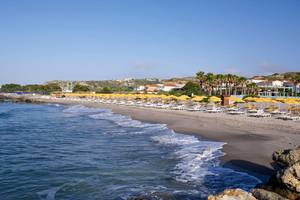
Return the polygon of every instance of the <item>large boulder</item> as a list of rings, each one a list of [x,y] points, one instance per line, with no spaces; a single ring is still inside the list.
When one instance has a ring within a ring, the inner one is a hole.
[[[257,189],[253,189],[251,192],[254,197],[260,200],[287,200],[289,199],[285,198],[278,194],[277,193],[262,189],[256,188]]]
[[[299,162],[295,164],[281,171],[283,172],[279,173],[279,177],[278,177],[286,187],[294,191],[299,193],[300,191],[300,162]]]
[[[273,153],[273,159],[276,164],[283,168],[291,166],[298,162],[300,162],[300,147],[298,147],[298,148],[286,150],[280,150]]]
[[[280,196],[290,200],[295,200],[299,198],[298,193],[291,190],[284,184],[275,177],[277,176],[272,176],[274,177],[271,177],[269,182],[262,184],[258,184],[256,187],[256,189],[260,189],[265,190],[263,191],[256,191],[257,193],[259,192],[264,193],[264,192],[264,191],[270,192],[276,193],[276,194],[280,195]],[[253,195],[254,196],[259,199],[254,193],[252,193]],[[264,195],[262,194],[261,194],[262,196]]]
[[[252,194],[240,189],[227,189],[222,192],[216,195],[212,195],[208,196],[208,200],[257,200]]]

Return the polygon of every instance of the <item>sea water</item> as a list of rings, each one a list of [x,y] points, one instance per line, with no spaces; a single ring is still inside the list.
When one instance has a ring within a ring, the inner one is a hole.
[[[219,157],[223,155],[222,149],[223,143],[208,141],[193,136],[176,133],[163,124],[153,124],[132,120],[130,117],[112,113],[110,110],[89,108],[82,106],[64,106],[56,104],[47,104],[49,105],[0,103],[0,200],[15,200],[19,199],[38,200],[111,200],[126,199],[130,197],[146,196],[150,199],[190,199],[205,199],[208,194],[219,192],[226,188],[241,188],[247,190],[256,185],[259,181],[255,178],[244,173],[237,172],[220,166]]]

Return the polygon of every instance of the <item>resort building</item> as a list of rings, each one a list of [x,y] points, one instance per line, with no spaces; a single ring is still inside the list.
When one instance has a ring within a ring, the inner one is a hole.
[[[184,87],[185,84],[178,83],[172,82],[166,82],[163,84],[162,91],[168,92],[176,89],[182,89],[180,88]]]
[[[267,80],[263,77],[259,76],[255,76],[248,81],[251,83],[256,83],[257,84],[261,82],[265,82]]]
[[[161,85],[159,84],[149,84],[145,86],[145,92],[150,93],[154,93],[159,91],[161,87]]]
[[[155,93],[160,91],[169,92],[176,89],[181,89],[185,84],[173,82],[165,82],[161,84],[150,84],[138,86],[136,89],[137,92],[142,93]]]
[[[292,82],[286,81],[275,80],[273,81],[266,81],[258,82],[257,85],[259,88],[259,90],[258,95],[261,96],[273,97],[284,96],[293,96],[294,92],[298,91],[296,89],[296,88]]]

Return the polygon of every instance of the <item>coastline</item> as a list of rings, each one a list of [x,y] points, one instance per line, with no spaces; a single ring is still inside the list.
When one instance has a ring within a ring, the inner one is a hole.
[[[300,122],[283,121],[275,119],[259,119],[242,116],[230,116],[223,113],[212,114],[206,113],[169,110],[161,110],[150,108],[145,108],[117,105],[86,102],[78,102],[66,99],[44,99],[43,98],[27,98],[33,102],[68,104],[70,105],[79,104],[90,107],[110,109],[115,113],[129,116],[133,119],[145,122],[167,124],[168,127],[176,132],[186,134],[191,134],[206,140],[222,142],[226,143],[222,150],[226,155],[220,158],[222,165],[242,172],[246,172],[264,181],[266,181],[274,172],[272,165],[272,153],[277,150],[297,147],[300,143]]]

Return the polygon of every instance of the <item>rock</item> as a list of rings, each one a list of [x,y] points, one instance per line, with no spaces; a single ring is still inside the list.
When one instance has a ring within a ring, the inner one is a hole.
[[[277,193],[262,189],[253,189],[251,192],[254,197],[260,200],[287,200],[289,199],[285,198],[278,194]]]
[[[273,159],[276,164],[283,168],[291,166],[298,162],[300,162],[300,147],[299,147],[295,149],[284,150],[280,150],[273,153]]]
[[[252,194],[240,189],[227,189],[222,192],[216,195],[212,195],[208,196],[208,200],[257,200]]]
[[[299,162],[283,170],[283,172],[279,174],[279,177],[283,184],[285,184],[287,187],[288,188],[296,192],[300,192],[300,162]]]
[[[279,167],[275,169],[278,172],[272,176],[267,183],[259,184],[252,190],[252,194],[244,191],[240,189],[231,189],[225,190],[221,193],[217,195],[210,195],[207,200],[255,200],[253,199],[262,200],[300,200],[300,146],[294,149],[284,150],[277,151],[273,153],[273,159],[276,164]]]
[[[274,177],[271,177],[270,181],[267,183],[263,184],[259,184],[255,187],[258,189],[261,189],[272,192],[276,193],[281,196],[287,199],[291,200],[295,200],[299,197],[297,193],[287,188],[281,181],[279,183],[278,180],[275,175]],[[254,193],[253,195],[255,196]]]
[[[29,99],[25,99],[25,103],[32,103],[33,101]]]

